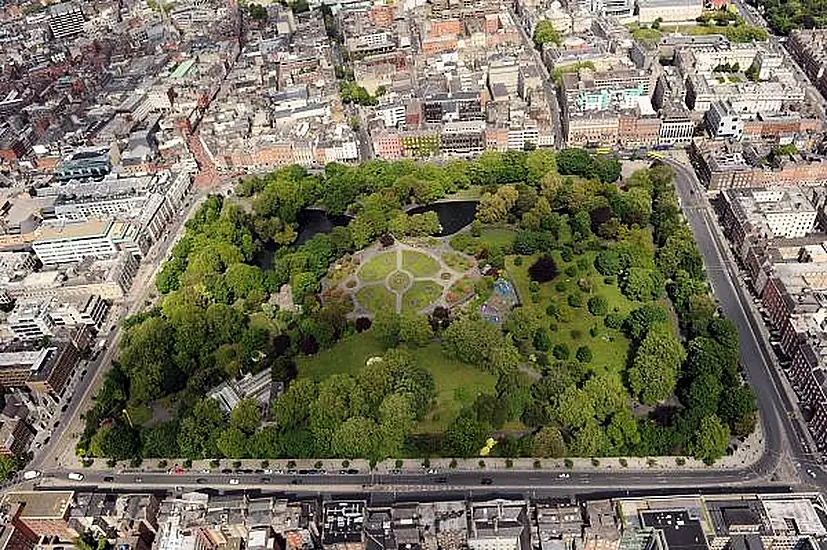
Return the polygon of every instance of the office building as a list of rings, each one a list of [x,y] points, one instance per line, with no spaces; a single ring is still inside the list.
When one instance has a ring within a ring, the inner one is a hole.
[[[48,16],[49,28],[54,38],[58,40],[79,35],[83,32],[84,16],[83,12],[80,6],[72,1],[68,1],[50,6]]]

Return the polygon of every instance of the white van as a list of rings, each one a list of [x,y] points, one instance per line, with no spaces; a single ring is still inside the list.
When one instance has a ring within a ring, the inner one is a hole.
[[[81,481],[84,479],[84,475],[79,473],[72,472],[68,474],[68,478],[71,480],[76,481]]]
[[[22,476],[24,480],[31,480],[35,479],[40,476],[40,472],[35,470],[30,470],[25,472],[24,471],[23,476]]]

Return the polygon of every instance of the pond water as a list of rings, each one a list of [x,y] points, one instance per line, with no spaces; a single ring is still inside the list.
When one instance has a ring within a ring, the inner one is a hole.
[[[328,215],[325,211],[310,209],[304,209],[297,215],[298,233],[296,244],[300,245],[306,242],[319,233],[329,233],[334,227],[341,226],[345,226],[351,221],[352,217],[345,215]]]
[[[436,211],[443,230],[438,236],[445,236],[454,234],[471,223],[474,219],[476,213],[477,201],[454,201],[416,207],[406,211],[410,215],[424,213],[430,211]]]

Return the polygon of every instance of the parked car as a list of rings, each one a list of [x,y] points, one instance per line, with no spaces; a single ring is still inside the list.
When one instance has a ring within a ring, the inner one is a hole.
[[[81,481],[84,479],[84,475],[79,473],[74,472],[70,472],[67,477],[71,480],[74,481]]]
[[[239,485],[240,482],[239,481],[237,478],[233,478],[229,480],[229,484],[232,485]]]

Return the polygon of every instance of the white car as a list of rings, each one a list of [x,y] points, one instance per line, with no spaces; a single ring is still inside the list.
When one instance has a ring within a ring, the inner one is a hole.
[[[67,477],[71,480],[74,481],[81,481],[84,479],[84,475],[79,473],[72,472],[70,473],[69,473]]]
[[[558,478],[563,479],[565,479],[570,477],[570,474],[568,473],[560,473],[559,475],[558,473]]]
[[[233,478],[229,480],[229,484],[232,485],[239,485],[239,480],[235,478]]]
[[[275,472],[271,469],[264,469],[263,473],[266,474],[272,474]]]
[[[34,470],[30,470],[25,472],[24,471],[23,476],[22,476],[24,480],[31,480],[35,479],[41,475],[39,471]]]

